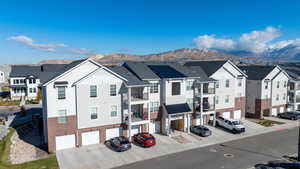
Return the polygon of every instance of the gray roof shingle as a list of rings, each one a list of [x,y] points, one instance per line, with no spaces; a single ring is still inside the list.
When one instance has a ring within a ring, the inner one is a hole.
[[[127,86],[144,86],[149,85],[151,84],[146,81],[144,81],[140,79],[131,72],[124,66],[112,66],[108,67],[110,70],[125,78],[126,79],[128,80],[125,82]]]
[[[210,76],[223,66],[227,61],[228,60],[221,60],[219,61],[191,61],[185,62],[184,66],[200,66],[206,74],[208,76]]]
[[[186,103],[181,103],[183,104],[179,104],[165,105],[168,115],[169,114],[175,114],[180,113],[191,112],[191,110],[188,104]]]
[[[247,66],[239,66],[240,69],[246,74],[247,74],[249,80],[262,80],[277,66],[268,66],[254,65],[251,65]]]

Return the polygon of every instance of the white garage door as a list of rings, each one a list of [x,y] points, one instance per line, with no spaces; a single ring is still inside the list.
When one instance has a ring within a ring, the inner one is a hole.
[[[132,126],[131,132],[131,136],[132,136],[141,132],[141,126],[139,125],[136,125]]]
[[[277,116],[277,108],[272,108],[272,114],[271,115],[273,116]]]
[[[82,145],[88,145],[95,144],[99,144],[100,140],[99,139],[99,131],[92,131],[90,132],[85,132],[81,134],[82,136]]]
[[[201,123],[201,119],[200,118],[196,118],[195,121],[195,125],[200,125]]]
[[[74,148],[75,146],[75,134],[71,134],[73,135],[56,136],[56,150],[60,150],[70,148]]]
[[[280,113],[283,113],[284,111],[284,107],[280,107]]]
[[[234,112],[234,119],[241,119],[241,110],[237,110],[235,111]]]
[[[224,112],[222,115],[223,118],[226,119],[230,119],[230,112]]]
[[[106,140],[108,140],[115,137],[118,137],[124,134],[121,133],[123,132],[122,128],[109,128],[111,129],[106,129]]]

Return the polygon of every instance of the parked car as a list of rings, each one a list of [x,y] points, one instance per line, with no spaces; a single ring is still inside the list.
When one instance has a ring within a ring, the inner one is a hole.
[[[300,169],[300,163],[298,162],[292,162],[277,160],[279,161],[272,161],[268,162],[268,166],[270,167],[277,168],[292,169]]]
[[[121,136],[120,137],[116,137],[112,138],[111,139],[106,141],[105,144],[109,146],[116,151],[119,152],[127,151],[127,150],[131,149],[131,144],[128,139],[127,137]]]
[[[202,125],[197,125],[199,126],[192,126],[190,127],[190,131],[194,133],[203,137],[206,137],[211,135],[212,133],[208,128]]]
[[[139,133],[134,135],[133,138],[134,141],[144,147],[151,147],[155,145],[156,143],[154,136],[149,133],[143,132],[145,133]]]
[[[300,119],[300,113],[296,111],[289,111],[291,112],[287,112],[278,114],[278,117],[288,119],[295,120]]]
[[[245,132],[245,127],[242,123],[242,122],[238,120],[226,119],[222,118],[224,117],[220,117],[216,119],[216,125],[219,126],[220,126],[230,131],[235,134],[236,133],[240,133]]]

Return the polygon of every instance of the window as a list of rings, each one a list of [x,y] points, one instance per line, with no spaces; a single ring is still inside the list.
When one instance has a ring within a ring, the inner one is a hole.
[[[188,106],[189,104],[190,109],[193,109],[193,98],[188,98],[187,101]]]
[[[97,107],[92,107],[90,110],[91,120],[96,119],[98,118]]]
[[[265,89],[268,89],[268,82],[265,82]]]
[[[25,79],[20,79],[20,84],[24,84],[25,83]]]
[[[29,93],[33,93],[33,89],[32,91],[33,88],[29,88]]]
[[[91,85],[90,88],[90,97],[97,97],[97,86],[95,85]]]
[[[159,102],[150,102],[150,112],[158,112],[159,108]]]
[[[216,88],[219,88],[219,82],[216,82],[215,85]]]
[[[116,117],[117,115],[117,107],[118,106],[114,105],[112,106],[111,107],[111,117]]]
[[[36,88],[33,88],[33,93],[36,93]]]
[[[32,80],[34,79],[29,79],[29,84],[32,84]]]
[[[280,86],[280,81],[277,81],[277,88],[281,87]]]
[[[284,93],[283,95],[283,100],[287,99],[286,98],[286,95]]]
[[[186,90],[188,91],[192,90],[193,81],[187,81],[186,84]]]
[[[238,92],[240,93],[237,93],[238,98],[239,97],[242,97],[242,93]]]
[[[225,103],[229,103],[229,95],[226,95],[225,98]]]
[[[287,85],[287,82],[285,80],[284,83],[284,89]]]
[[[58,119],[57,119],[59,124],[66,123],[67,121],[67,117],[66,110],[59,110],[58,113]]]
[[[231,82],[227,79],[225,83],[225,87],[228,88],[229,88],[229,82]]]
[[[181,82],[173,82],[172,85],[172,95],[180,95],[181,91],[179,90],[181,90],[180,83]]]
[[[61,87],[57,87],[58,91],[58,99],[65,99],[65,87],[59,86]]]
[[[13,82],[15,84],[19,84],[19,79],[14,79]]]
[[[158,83],[152,83],[150,87],[150,93],[158,93]]]
[[[116,96],[116,85],[110,85],[110,96]]]
[[[215,104],[219,104],[219,97],[217,95],[215,98]]]
[[[238,79],[238,86],[241,87],[242,85],[242,79]]]
[[[276,95],[276,99],[278,102],[279,98],[279,94]]]

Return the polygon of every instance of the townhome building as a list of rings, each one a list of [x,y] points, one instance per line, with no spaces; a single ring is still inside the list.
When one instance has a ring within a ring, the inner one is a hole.
[[[216,115],[228,119],[243,119],[245,116],[246,91],[246,81],[247,75],[233,63],[228,60],[220,61],[190,61],[183,64],[187,67],[191,68],[195,68],[200,67],[210,79],[216,80],[215,87],[215,92],[211,89],[214,83],[210,83],[203,92],[206,91],[207,94],[215,93],[214,101],[215,103],[215,108]]]
[[[10,71],[10,66],[8,65],[0,65],[0,92],[2,91],[2,87],[8,87],[8,79]]]
[[[239,66],[248,76],[247,82],[246,101],[246,105],[247,116],[261,119],[265,116],[277,116],[277,114],[286,111],[288,97],[287,96],[289,76],[280,66],[262,66],[250,65],[248,66]]]
[[[195,110],[195,87],[198,86],[197,91],[199,91],[199,87],[202,86],[202,82],[208,83],[206,82],[210,81],[202,74],[206,74],[202,71],[194,71],[178,63],[174,62],[134,62],[132,61],[123,63],[125,67],[132,72],[141,79],[150,83],[158,88],[156,93],[151,98],[151,105],[155,104],[155,109],[151,109],[151,118],[152,122],[151,124],[156,132],[161,132],[166,135],[171,135],[173,130],[178,130],[186,132],[190,132],[189,131],[190,126],[193,122]],[[198,97],[198,111],[200,114],[200,102]],[[214,114],[213,107],[210,107],[211,113]],[[203,96],[197,93],[197,96]],[[201,116],[198,116],[199,121]]]
[[[21,100],[22,98],[26,100],[32,100],[36,98],[38,93],[39,86],[42,80],[49,76],[49,74],[53,74],[54,73],[59,69],[66,65],[63,64],[46,64],[42,65],[14,65],[11,67],[11,71],[9,77],[10,95],[12,100]]]

